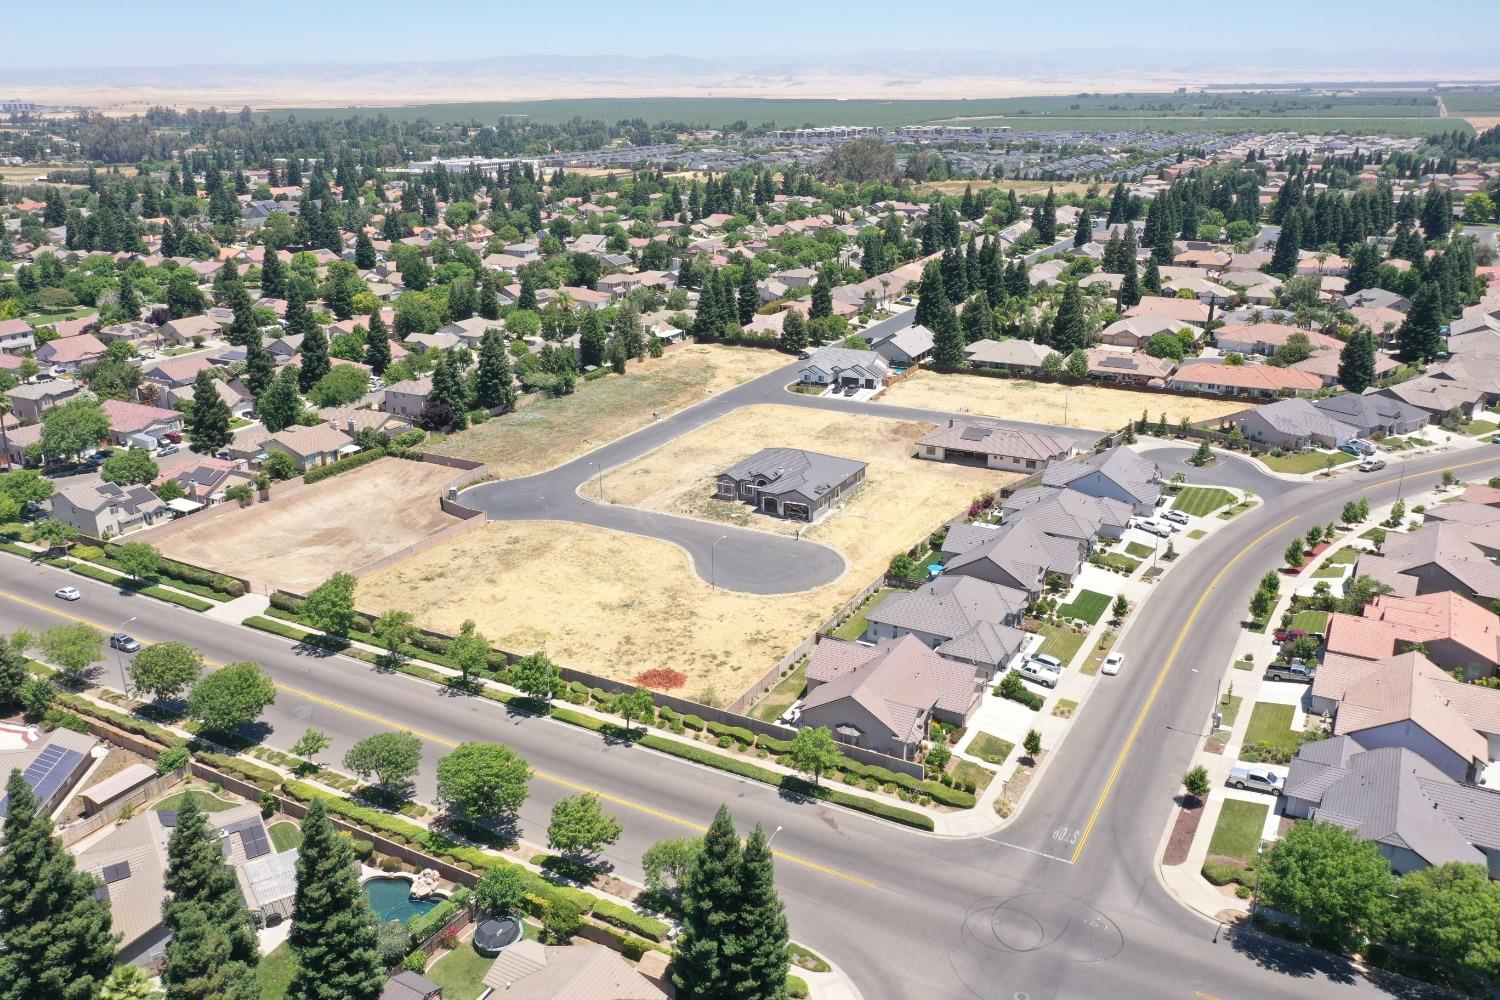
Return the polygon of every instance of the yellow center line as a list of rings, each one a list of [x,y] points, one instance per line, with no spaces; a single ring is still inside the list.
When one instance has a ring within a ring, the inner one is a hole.
[[[386,719],[380,716],[281,682],[273,682],[278,690],[374,723],[408,733],[441,746],[453,748],[459,744],[446,738]],[[616,795],[596,789],[544,771],[533,769],[534,777],[580,792],[592,794],[604,801],[701,833],[706,832],[707,827]],[[114,631],[111,627],[51,605],[46,605],[0,589],[0,597],[36,610],[107,631]],[[871,889],[879,888],[876,884],[854,875],[790,854],[773,850],[773,855],[788,862]],[[214,670],[224,666],[206,659],[204,664]]]
[[[1194,995],[1197,1000],[1221,1000],[1217,996],[1203,992],[1197,991]]]

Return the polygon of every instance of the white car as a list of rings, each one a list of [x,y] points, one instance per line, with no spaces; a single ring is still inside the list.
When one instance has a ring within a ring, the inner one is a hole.
[[[1150,534],[1163,538],[1167,538],[1172,534],[1174,529],[1168,524],[1154,519],[1147,518],[1136,521],[1135,527]]]
[[[1160,515],[1164,520],[1175,523],[1179,525],[1187,525],[1190,519],[1188,514],[1180,510],[1173,509],[1164,512]]]
[[[1109,654],[1104,661],[1100,669],[1101,674],[1113,676],[1118,674],[1123,664],[1123,654],[1116,652]]]
[[[1060,680],[1060,673],[1047,669],[1037,661],[1028,660],[1015,669],[1021,677],[1039,684],[1048,688],[1055,688]]]
[[[67,601],[77,601],[81,599],[81,593],[76,587],[66,586],[55,591],[54,596],[59,599]]]

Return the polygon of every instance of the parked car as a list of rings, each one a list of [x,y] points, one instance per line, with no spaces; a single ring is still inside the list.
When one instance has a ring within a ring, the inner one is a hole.
[[[1059,659],[1051,655],[1038,652],[1030,655],[1029,661],[1038,664],[1040,668],[1046,670],[1056,673],[1060,673],[1063,669],[1063,664]]]
[[[1361,438],[1354,440],[1353,444],[1360,449],[1366,455],[1374,455],[1378,448],[1377,444],[1373,441],[1368,439]]]
[[[1042,665],[1032,660],[1026,660],[1015,671],[1022,677],[1049,688],[1055,688],[1060,680],[1060,673],[1047,669]]]
[[[1100,669],[1101,674],[1113,676],[1118,674],[1123,665],[1123,654],[1116,652],[1109,654],[1104,661]]]
[[[1233,767],[1226,783],[1231,787],[1241,790],[1254,790],[1268,793],[1278,797],[1283,794],[1284,780],[1280,774],[1270,768],[1250,766]]]
[[[169,443],[158,450],[158,456],[169,456],[177,453],[181,450],[179,445]]]
[[[171,444],[178,444],[182,443],[183,435],[177,431],[169,431],[164,436]]]
[[[1375,458],[1366,458],[1358,464],[1358,470],[1364,472],[1370,472],[1379,471],[1385,468],[1387,463],[1383,459]]]
[[[128,653],[133,653],[141,650],[141,645],[138,640],[128,634],[121,632],[115,632],[109,638],[109,647]]]
[[[845,396],[854,396],[859,390],[860,386],[857,384],[852,384],[846,387],[843,390]]]
[[[1270,680],[1303,683],[1312,683],[1315,677],[1315,670],[1302,663],[1293,662],[1281,664],[1272,664],[1265,673],[1265,679]]]
[[[1149,518],[1138,520],[1135,525],[1139,529],[1153,535],[1164,538],[1169,537],[1173,532],[1173,528],[1168,523]]]
[[[81,593],[76,587],[66,586],[56,590],[53,596],[66,601],[77,601],[81,599]]]
[[[1164,520],[1175,523],[1179,525],[1187,525],[1190,519],[1188,514],[1180,510],[1172,509],[1164,512],[1161,516]]]

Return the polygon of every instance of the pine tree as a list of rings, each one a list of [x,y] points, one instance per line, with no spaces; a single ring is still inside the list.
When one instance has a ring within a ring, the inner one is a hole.
[[[319,800],[311,805],[302,823],[302,840],[296,865],[296,890],[289,944],[298,966],[287,992],[288,1000],[370,1000],[379,993],[385,980],[377,946],[376,918],[362,892],[350,849],[328,818],[324,804]]]
[[[827,318],[832,315],[831,280],[826,273],[820,273],[812,289],[809,310],[809,319],[815,319]]]
[[[1149,259],[1143,272],[1141,280],[1141,286],[1144,292],[1153,295],[1160,295],[1162,290],[1160,273],[1158,265],[1154,257]]]
[[[1118,304],[1124,309],[1138,304],[1142,298],[1142,294],[1136,261],[1132,258],[1125,263],[1118,300]]]
[[[284,299],[286,295],[286,278],[285,269],[275,248],[266,246],[262,263],[260,285],[263,298]]]
[[[1345,294],[1349,294],[1375,287],[1378,283],[1380,256],[1378,248],[1372,243],[1361,242],[1353,251],[1350,258],[1350,272],[1346,283]]]
[[[784,1000],[790,959],[788,928],[783,905],[775,889],[773,859],[762,827],[758,824],[743,848],[736,933],[742,948],[738,960],[731,963],[732,996],[739,1000]]]
[[[500,307],[494,281],[491,276],[486,275],[480,286],[477,299],[476,310],[480,317],[490,320],[497,320],[500,315]]]
[[[1283,223],[1276,242],[1268,272],[1284,277],[1288,277],[1295,273],[1300,257],[1299,253],[1302,238],[1300,212],[1293,212],[1288,215]]]
[[[754,272],[749,262],[742,264],[741,276],[737,298],[737,311],[738,321],[741,326],[748,326],[753,320],[759,305],[759,291]]]
[[[807,348],[807,335],[805,321],[800,313],[794,309],[785,311],[782,323],[781,338],[782,347],[786,350],[800,353]]]
[[[111,916],[108,901],[96,898],[99,880],[76,870],[74,859],[53,835],[53,825],[19,770],[12,770],[7,784],[8,812],[4,822],[4,853],[0,855],[0,1000],[93,1000],[114,965],[118,936],[110,934]]]
[[[232,415],[228,406],[218,393],[216,381],[206,368],[195,377],[193,402],[186,419],[186,429],[191,441],[190,447],[193,452],[201,454],[213,454],[226,447],[233,438],[230,428]]]
[[[355,252],[355,264],[361,270],[368,270],[374,268],[377,263],[377,255],[371,239],[362,228],[356,235]]]
[[[1435,357],[1443,348],[1441,328],[1444,322],[1440,290],[1436,282],[1428,281],[1421,285],[1403,322],[1396,333],[1403,357],[1409,361],[1428,361]]]
[[[328,353],[328,342],[321,328],[312,323],[310,331],[304,335],[299,348],[299,386],[305,394],[330,371],[331,365]]]
[[[456,415],[463,415],[467,410],[467,402],[456,360],[451,353],[445,353],[434,370],[432,378],[432,386],[425,400],[426,404],[440,404],[451,408]]]
[[[1339,381],[1348,392],[1362,393],[1374,383],[1376,376],[1376,347],[1373,335],[1366,330],[1358,329],[1341,349],[1337,373]]]
[[[945,284],[939,266],[935,261],[925,265],[919,287],[919,300],[916,308],[915,323],[935,330],[936,315],[943,309],[950,306]]]
[[[302,402],[299,394],[296,366],[288,365],[276,374],[269,387],[257,399],[257,408],[261,421],[269,432],[276,433],[295,423],[302,410]]]
[[[681,1000],[717,1000],[732,996],[732,968],[741,958],[742,950],[736,916],[741,898],[742,850],[728,807],[722,804],[705,836],[698,856],[682,887],[682,919],[672,977]]]
[[[584,367],[598,367],[604,364],[607,339],[602,323],[596,310],[585,310],[579,325],[579,346],[580,364]]]
[[[1056,239],[1056,199],[1054,190],[1050,188],[1042,204],[1035,209],[1033,215],[1033,225],[1036,230],[1039,243],[1045,246],[1053,243]]]
[[[269,389],[276,376],[275,360],[267,349],[262,344],[258,330],[246,350],[246,365],[244,379],[246,386],[257,400]]]
[[[933,318],[933,324],[930,328],[933,334],[933,359],[936,364],[949,367],[959,367],[965,362],[964,350],[965,340],[953,307],[944,300]]]
[[[1080,213],[1072,244],[1076,248],[1080,248],[1090,241],[1092,232],[1092,221],[1089,211],[1085,206]]]
[[[139,319],[141,310],[141,302],[130,275],[127,271],[120,276],[117,307],[125,314],[127,321],[133,321]]]
[[[178,813],[178,821],[168,842],[164,888],[172,895],[163,906],[164,922],[174,935],[174,947],[169,947],[163,979],[172,1000],[213,1000],[258,997],[259,985],[256,970],[258,959],[257,940],[234,873],[225,863],[219,839],[192,799]]]
[[[1068,282],[1064,288],[1062,299],[1052,324],[1049,345],[1062,354],[1067,354],[1085,348],[1089,345],[1081,290],[1076,282]]]
[[[215,926],[201,906],[194,904],[170,905],[175,909],[175,917],[170,923],[173,935],[166,948],[166,960],[162,975],[166,1000],[258,1000],[261,989],[256,967],[233,959],[230,942],[222,927]]]
[[[516,399],[512,370],[508,359],[507,346],[502,333],[495,328],[485,332],[482,338],[474,381],[474,396],[479,407],[507,411],[514,407]]]

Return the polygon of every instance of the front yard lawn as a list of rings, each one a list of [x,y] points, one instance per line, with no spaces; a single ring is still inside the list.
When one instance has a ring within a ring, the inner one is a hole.
[[[1363,550],[1350,546],[1344,546],[1327,556],[1326,563],[1340,565],[1353,565],[1363,553]]]
[[[482,981],[484,976],[494,963],[494,959],[482,956],[474,949],[470,940],[466,940],[430,967],[424,975],[442,987],[444,1000],[474,1000],[487,990]]]
[[[869,599],[842,624],[835,629],[833,633],[835,638],[853,641],[860,639],[865,631],[868,613],[875,609],[892,592],[893,588],[882,588],[871,595]]]
[[[1232,729],[1235,724],[1243,699],[1238,695],[1231,695],[1226,698],[1221,698],[1218,703],[1218,710],[1221,714],[1221,724],[1223,728]]]
[[[1341,578],[1344,574],[1344,566],[1333,562],[1327,562],[1312,572],[1311,577],[1315,579],[1324,579]]]
[[[1328,612],[1315,610],[1304,610],[1292,616],[1290,628],[1306,632],[1322,634],[1326,632],[1330,616]]]
[[[1474,420],[1461,426],[1462,433],[1471,436],[1477,436],[1490,433],[1500,429],[1500,423],[1487,420]]]
[[[1058,609],[1058,614],[1066,618],[1086,620],[1092,626],[1097,623],[1109,607],[1112,599],[1107,595],[1085,589],[1076,596],[1074,600]]]
[[[1043,624],[1039,632],[1046,637],[1038,652],[1054,656],[1066,667],[1077,653],[1086,635],[1053,624]]]
[[[1105,631],[1098,639],[1080,667],[1081,672],[1086,675],[1096,675],[1115,640],[1115,633]]]
[[[1131,556],[1143,559],[1150,559],[1155,553],[1155,549],[1141,542],[1131,541],[1125,547],[1125,551]]]
[[[1300,734],[1291,729],[1291,724],[1296,711],[1292,705],[1263,702],[1257,702],[1252,711],[1244,741],[1246,745],[1257,743],[1270,747],[1294,751],[1300,742]]]
[[[994,777],[994,772],[970,761],[955,758],[949,770],[953,778],[963,781],[973,781],[976,787],[974,791],[976,795],[982,794]]]
[[[806,672],[808,661],[805,657],[798,663],[790,674],[776,685],[750,712],[751,717],[767,722],[773,722],[806,690]]]
[[[1106,565],[1128,575],[1133,573],[1141,565],[1141,561],[1116,553],[1103,553],[1100,560]]]
[[[1078,701],[1070,699],[1059,699],[1050,712],[1053,716],[1066,719],[1071,717],[1078,707]]]
[[[1354,457],[1345,452],[1304,451],[1285,455],[1279,458],[1266,454],[1258,457],[1266,466],[1274,471],[1290,474],[1303,474],[1325,470],[1331,464],[1336,466],[1355,461]]]
[[[1173,509],[1182,511],[1193,516],[1203,516],[1235,502],[1235,496],[1223,488],[1190,486],[1183,489],[1173,502]]]
[[[1256,856],[1270,804],[1226,798],[1208,847],[1208,854],[1235,858],[1247,864]]]
[[[1014,749],[1013,743],[984,732],[979,732],[974,737],[966,750],[969,754],[994,765],[998,766],[1004,763]]]

